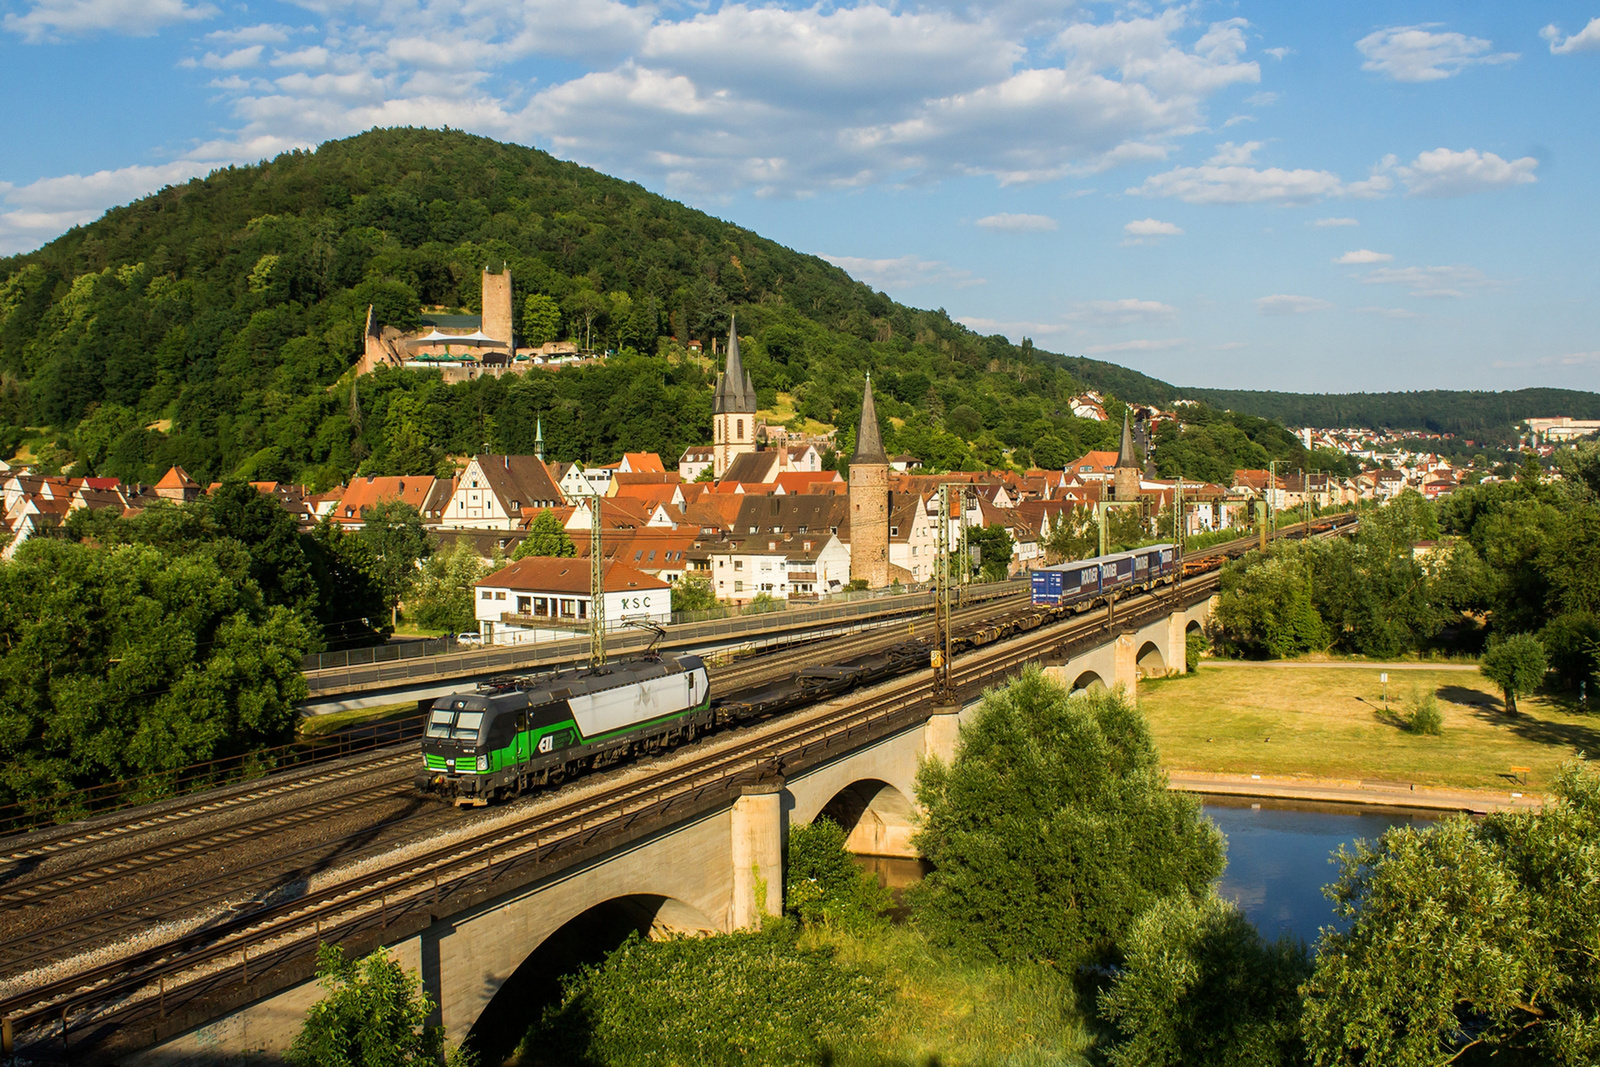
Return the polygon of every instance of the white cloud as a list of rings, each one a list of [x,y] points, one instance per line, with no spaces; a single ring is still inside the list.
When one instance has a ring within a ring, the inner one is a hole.
[[[969,271],[953,267],[941,261],[923,260],[913,255],[884,259],[822,255],[823,258],[844,270],[854,278],[880,291],[899,290],[927,284],[948,284],[961,288],[984,284],[984,279],[974,277]]]
[[[1393,261],[1393,254],[1376,252],[1368,249],[1360,249],[1348,252],[1334,259],[1333,263],[1341,265],[1353,265],[1370,264]]]
[[[1548,25],[1540,32],[1540,36],[1549,42],[1550,53],[1560,55],[1600,49],[1600,16],[1590,20],[1581,31],[1563,38],[1560,29],[1553,24]]]
[[[1278,46],[1264,50],[1264,54],[1268,55],[1276,60],[1281,61],[1288,56],[1297,54],[1297,50],[1289,47]],[[1273,94],[1264,94],[1267,95],[1275,95]]]
[[[1477,268],[1451,265],[1441,266],[1394,268],[1376,268],[1362,276],[1361,281],[1366,284],[1386,284],[1406,287],[1413,296],[1461,298],[1467,289],[1491,287],[1496,284]]]
[[[209,173],[216,163],[183,161],[158,166],[140,165],[82,175],[76,174],[39,179],[26,185],[0,187],[0,255],[31,250],[71,227],[94,220],[112,205],[126,202],[172,184]]]
[[[1298,295],[1276,294],[1256,299],[1253,303],[1261,314],[1271,316],[1282,316],[1304,314],[1329,309],[1335,306],[1331,302],[1317,298]]]
[[[977,219],[976,225],[990,231],[1010,233],[1029,233],[1052,232],[1058,229],[1057,220],[1046,215],[1001,213]]]
[[[1507,161],[1494,153],[1468,149],[1461,151],[1441,148],[1423,152],[1409,165],[1397,167],[1395,171],[1407,185],[1409,195],[1427,197],[1453,197],[1536,182],[1535,170],[1539,163],[1533,156]]]
[[[107,32],[130,36],[150,36],[167,24],[208,18],[217,14],[217,8],[207,3],[190,5],[182,0],[35,0],[24,14],[6,13],[3,22],[4,28],[32,43]]]
[[[1279,94],[1272,91],[1261,91],[1246,97],[1244,103],[1253,107],[1263,107],[1273,105],[1277,101]]]
[[[1178,338],[1152,339],[1133,340],[1095,345],[1083,349],[1083,353],[1093,355],[1130,352],[1147,352],[1160,351],[1182,346],[1190,343],[1190,339],[1186,337]]]
[[[1422,317],[1418,313],[1408,309],[1372,306],[1353,309],[1358,313],[1376,315],[1393,319],[1410,319]]]
[[[321,46],[312,46],[285,53],[280,53],[273,58],[271,65],[281,67],[298,67],[310,69],[322,69],[329,65],[331,57],[329,50]]]
[[[1340,194],[1344,188],[1338,176],[1330,172],[1306,169],[1287,170],[1275,167],[1260,169],[1247,165],[1261,144],[1253,141],[1240,146],[1229,142],[1219,146],[1215,156],[1200,167],[1181,167],[1147,178],[1142,185],[1128,189],[1128,194],[1152,197],[1174,197],[1190,203],[1214,204],[1270,202],[1284,204],[1304,203]]]
[[[1185,231],[1174,223],[1149,218],[1127,222],[1123,228],[1125,234],[1134,237],[1149,237],[1182,235]]]
[[[198,61],[198,65],[215,70],[232,70],[247,69],[260,64],[264,45],[257,44],[240,48],[224,54],[208,52]],[[188,61],[187,65],[193,65],[193,61]]]
[[[1403,82],[1421,82],[1445,79],[1472,65],[1506,63],[1520,58],[1517,53],[1491,53],[1492,41],[1452,32],[1432,32],[1433,23],[1427,25],[1392,27],[1375,31],[1357,42],[1356,47],[1367,58],[1361,68]]]
[[[1076,305],[1075,310],[1064,316],[1067,320],[1091,328],[1106,329],[1170,319],[1177,315],[1178,308],[1158,301],[1124,298],[1126,299],[1089,301]]]
[[[216,30],[205,35],[207,39],[230,45],[263,44],[278,44],[286,42],[293,31],[289,27],[273,24],[257,24],[253,25]]]
[[[573,5],[565,0],[470,0],[463,6],[329,2],[364,14],[359,34],[328,20],[328,71],[366,71],[382,93],[353,100],[338,82],[285,82],[236,95],[236,144],[302,144],[394,121],[453,126],[550,148],[565,157],[629,177],[653,178],[671,191],[716,196],[744,188],[760,195],[801,196],[817,191],[983,174],[1009,184],[1044,180],[1166,158],[1174,142],[1206,127],[1208,98],[1230,85],[1259,82],[1259,66],[1245,56],[1247,40],[1242,19],[1196,25],[1185,9],[1083,22],[1082,14],[1023,2],[1000,11],[957,4],[782,7],[729,3],[684,14],[608,0]],[[513,58],[573,54],[587,59],[590,73],[551,82],[503,84],[488,75]],[[439,41],[474,40],[470,68],[441,67]],[[460,76],[448,84],[414,79],[417,69],[448,70]]]
[[[1315,220],[1311,225],[1320,228],[1356,226],[1360,225],[1357,219],[1346,217],[1327,217]]]

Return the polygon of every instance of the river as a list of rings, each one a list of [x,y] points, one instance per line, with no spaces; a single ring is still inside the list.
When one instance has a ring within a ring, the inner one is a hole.
[[[1286,931],[1314,946],[1320,927],[1336,922],[1331,902],[1322,893],[1322,887],[1335,879],[1339,868],[1330,860],[1339,847],[1360,838],[1374,840],[1394,825],[1431,825],[1438,816],[1396,809],[1367,809],[1348,806],[1218,797],[1204,799],[1204,810],[1228,837],[1227,866],[1218,887],[1219,894],[1237,902],[1243,912],[1270,941]]]

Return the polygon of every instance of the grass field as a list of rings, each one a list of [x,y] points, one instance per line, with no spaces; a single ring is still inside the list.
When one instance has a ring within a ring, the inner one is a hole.
[[[416,700],[350,711],[333,712],[322,715],[303,717],[297,724],[297,734],[301,737],[314,737],[327,735],[357,726],[408,718],[418,715]]]
[[[1139,701],[1168,770],[1400,781],[1439,787],[1500,790],[1521,788],[1508,775],[1513,765],[1530,768],[1525,787],[1534,792],[1547,787],[1560,763],[1580,752],[1600,756],[1600,715],[1574,714],[1543,698],[1522,698],[1515,718],[1503,714],[1500,694],[1476,670],[1389,670],[1387,714],[1377,666],[1203,665],[1196,674],[1140,683]],[[1441,736],[1413,735],[1399,726],[1409,697],[1432,690],[1437,696],[1444,723]]]

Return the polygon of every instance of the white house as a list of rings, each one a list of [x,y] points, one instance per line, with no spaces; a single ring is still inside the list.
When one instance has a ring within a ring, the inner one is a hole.
[[[824,532],[815,534],[759,534],[710,546],[709,558],[712,588],[718,599],[737,604],[745,603],[763,593],[778,600],[838,591],[849,583],[849,551],[837,535]]]
[[[501,644],[568,638],[587,632],[592,607],[590,563],[587,559],[530,556],[514,562],[475,583],[475,615],[486,643]],[[608,562],[604,569],[605,624],[608,631],[627,626],[631,622],[667,623],[671,618],[670,584],[619,562]]]
[[[539,509],[561,507],[566,501],[544,462],[533,456],[499,455],[479,455],[474,457],[458,478],[441,520],[443,527],[513,530],[521,525],[525,508]]]

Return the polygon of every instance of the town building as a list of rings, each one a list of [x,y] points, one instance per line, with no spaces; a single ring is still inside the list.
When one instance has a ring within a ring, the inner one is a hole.
[[[742,366],[735,319],[730,325],[725,369],[718,375],[713,401],[713,477],[721,481],[736,458],[756,451],[756,422],[757,400],[753,382]]]
[[[485,643],[506,644],[569,638],[587,631],[592,610],[591,569],[588,559],[527,556],[475,582],[475,615]],[[603,579],[605,629],[611,631],[637,623],[665,624],[671,617],[670,584],[621,562],[604,563]]]
[[[889,515],[888,458],[884,450],[874,404],[871,379],[867,376],[854,450],[849,465],[850,544],[850,580],[864,582],[867,588],[883,588],[890,583],[888,541]]]
[[[475,455],[457,478],[441,520],[443,525],[461,528],[515,530],[522,524],[525,509],[539,510],[563,506],[567,500],[545,464],[535,456]]]

